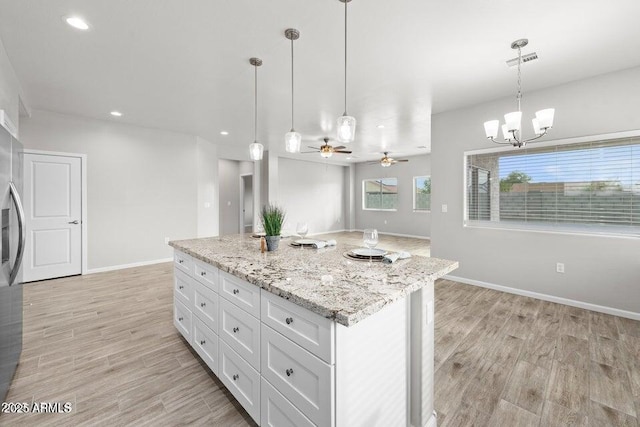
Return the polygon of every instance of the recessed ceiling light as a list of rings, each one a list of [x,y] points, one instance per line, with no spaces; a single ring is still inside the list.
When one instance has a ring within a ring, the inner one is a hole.
[[[122,113],[118,111],[112,111],[110,114],[113,116],[117,117],[121,117],[122,115]]]
[[[376,126],[378,127],[376,128],[380,129],[383,129],[385,126],[381,124]]]
[[[230,132],[225,131],[221,131],[220,134],[225,136],[230,134],[228,133]]]
[[[77,29],[82,30],[88,30],[89,26],[86,21],[81,18],[77,16],[69,16],[64,18],[66,23],[71,26]]]

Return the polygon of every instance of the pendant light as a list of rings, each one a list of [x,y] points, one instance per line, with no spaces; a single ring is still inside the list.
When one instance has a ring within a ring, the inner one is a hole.
[[[287,152],[292,153],[296,153],[300,152],[301,142],[301,134],[294,130],[294,51],[293,42],[299,38],[300,34],[298,30],[290,28],[285,31],[285,37],[291,41],[291,130],[285,136],[285,147]]]
[[[512,145],[515,147],[524,147],[526,143],[534,141],[541,138],[547,134],[548,130],[552,128],[555,109],[551,108],[544,109],[536,112],[536,116],[532,121],[535,137],[528,139],[522,139],[521,126],[522,113],[521,109],[522,89],[521,80],[522,48],[528,45],[528,39],[521,39],[514,41],[511,45],[511,49],[518,49],[517,66],[517,93],[516,97],[517,105],[517,111],[505,114],[505,123],[501,127],[504,141],[496,140],[500,126],[499,120],[492,120],[484,123],[486,137],[495,143]]]
[[[355,138],[356,122],[355,118],[347,114],[347,4],[352,0],[338,0],[344,3],[345,7],[345,38],[344,61],[344,72],[345,76],[344,83],[344,103],[345,107],[343,115],[337,119],[337,141],[343,143],[348,143],[353,142]]]
[[[254,66],[255,76],[254,104],[254,141],[249,147],[249,152],[251,160],[255,161],[262,160],[264,147],[257,140],[257,132],[258,110],[257,102],[258,100],[258,94],[257,71],[258,67],[262,65],[262,60],[254,57],[255,58],[250,58],[250,64]]]

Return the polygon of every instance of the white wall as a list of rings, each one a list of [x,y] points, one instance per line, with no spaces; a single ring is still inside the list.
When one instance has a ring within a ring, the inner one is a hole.
[[[218,206],[219,196],[217,145],[197,136],[196,141],[196,158],[198,187],[197,212],[198,223],[197,226],[197,237],[202,237],[217,236],[219,233],[219,211]]]
[[[407,163],[399,163],[386,169],[377,164],[358,163],[355,167],[355,223],[357,229],[376,228],[379,232],[383,232],[424,237],[429,237],[431,233],[431,213],[413,211],[413,178],[417,176],[431,176],[431,160],[430,155],[406,157],[411,161]],[[398,211],[382,211],[362,210],[362,180],[375,178],[398,178]]]
[[[173,253],[164,242],[165,236],[172,239],[191,238],[197,235],[198,215],[198,191],[197,144],[194,136],[122,124],[110,121],[102,121],[35,110],[31,118],[25,118],[21,125],[21,140],[27,149],[87,154],[88,252],[88,266],[90,270],[167,258]]]
[[[347,207],[345,192],[345,167],[315,162],[302,161],[279,157],[278,162],[277,191],[278,197],[276,201],[286,212],[287,220],[284,229],[294,233],[297,222],[305,222],[309,225],[309,234],[340,230],[345,229],[345,212]]]
[[[241,207],[240,192],[240,174],[253,174],[253,162],[220,159],[218,162],[219,190],[220,188],[220,212],[219,216],[220,220],[220,235],[236,234],[240,232],[240,211]]]
[[[507,98],[469,108],[434,115],[432,119],[432,247],[432,256],[460,261],[460,268],[452,274],[464,278],[632,312],[640,313],[640,240],[636,238],[624,238],[472,228],[463,228],[464,167],[463,162],[463,151],[495,146],[484,138],[483,121],[498,117],[513,109],[513,98]],[[545,107],[556,107],[556,118],[553,129],[545,140],[566,138],[640,129],[640,67],[525,94],[523,101],[523,117],[533,117],[535,111]],[[556,262],[564,262],[566,274],[555,273]],[[448,204],[448,213],[441,213],[441,204]],[[523,119],[523,126],[531,122]]]
[[[21,88],[14,70],[7,55],[1,40],[0,41],[0,109],[4,109],[9,118],[17,128],[19,125],[19,108],[21,93]]]

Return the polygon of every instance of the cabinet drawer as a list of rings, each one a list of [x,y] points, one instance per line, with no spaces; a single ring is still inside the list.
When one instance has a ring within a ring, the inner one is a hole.
[[[192,320],[193,326],[193,337],[192,346],[213,372],[217,375],[218,373],[218,336],[209,328],[195,315]]]
[[[175,268],[181,270],[189,275],[193,275],[193,262],[191,257],[179,251],[174,251],[174,264]]]
[[[221,297],[220,302],[220,324],[219,333],[223,340],[258,371],[260,367],[260,321]]]
[[[184,305],[190,308],[193,307],[194,289],[194,282],[192,278],[181,271],[177,269],[174,269],[174,297],[182,301]]]
[[[261,366],[261,375],[267,380],[286,398],[317,426],[331,426],[334,410],[333,406],[334,366],[329,365],[262,323],[261,340],[262,353]]]
[[[230,301],[251,314],[257,318],[260,318],[260,288],[245,281],[235,277],[223,271],[219,271],[219,278],[220,284],[219,293]]]
[[[202,284],[198,282],[194,282],[194,297],[193,299],[194,303],[193,310],[194,314],[210,328],[213,332],[218,333],[218,324],[219,302],[218,294]]]
[[[210,265],[195,259],[193,259],[194,271],[194,275],[195,279],[202,283],[214,292],[218,293],[218,269]]]
[[[307,418],[292,404],[270,384],[262,377],[261,386],[261,426],[276,427],[315,427],[315,425]]]
[[[192,320],[192,315],[191,311],[186,308],[179,300],[174,298],[174,325],[189,343],[191,343],[192,330],[191,326]]]
[[[330,364],[334,364],[334,353],[333,349],[335,328],[333,321],[303,308],[267,291],[262,290],[261,309],[261,321]]]
[[[219,341],[220,348],[219,371],[219,378],[254,420],[258,423],[260,422],[260,374],[255,370],[222,340]]]

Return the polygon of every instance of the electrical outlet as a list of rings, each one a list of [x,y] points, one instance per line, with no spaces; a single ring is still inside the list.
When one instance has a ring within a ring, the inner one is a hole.
[[[564,263],[557,263],[556,266],[556,272],[559,273],[565,273],[565,267]]]
[[[169,243],[170,239],[170,237],[165,237],[164,239],[164,243],[167,244]]]
[[[443,213],[447,213],[448,212],[448,208],[447,204],[442,204],[441,208],[441,212]]]

